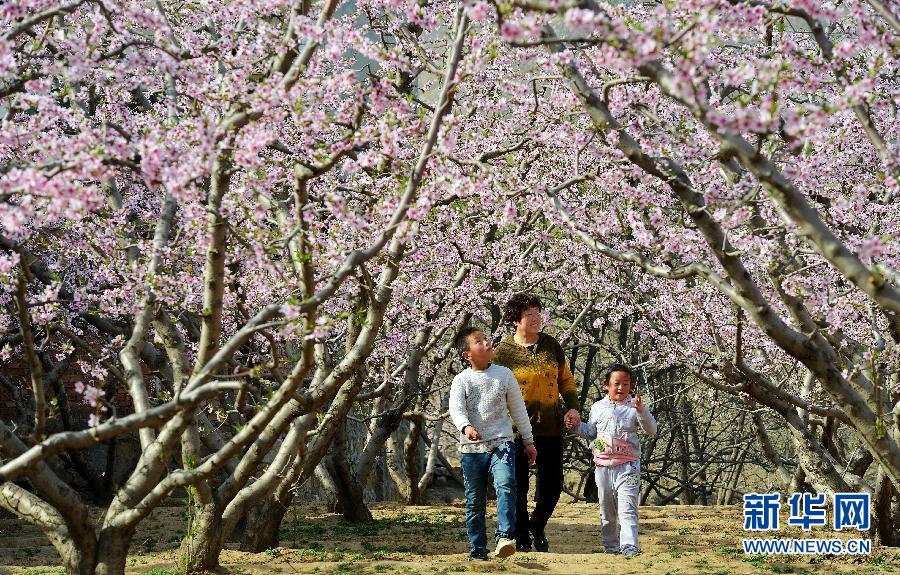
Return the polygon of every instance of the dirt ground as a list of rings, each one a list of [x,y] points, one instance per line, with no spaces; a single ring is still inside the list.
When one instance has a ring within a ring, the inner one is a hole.
[[[560,503],[547,531],[552,553],[518,553],[507,559],[484,562],[468,562],[462,500],[447,505],[401,506],[394,504],[373,504],[376,523],[361,525],[344,523],[340,517],[308,504],[292,510],[283,524],[282,547],[257,554],[228,549],[222,555],[220,574],[239,575],[310,573],[374,574],[513,573],[582,575],[598,573],[633,574],[763,575],[771,573],[864,575],[900,574],[900,548],[876,548],[869,557],[793,556],[776,558],[744,555],[741,506],[723,507],[678,506],[641,507],[641,554],[632,560],[600,553],[596,505]],[[158,509],[142,526],[134,540],[127,573],[138,575],[172,575],[175,571],[175,550],[186,526],[179,507],[173,506]],[[63,574],[53,549],[39,531],[23,526],[4,516],[0,521],[0,573],[12,575],[40,575]],[[831,538],[837,534],[829,530],[814,530],[807,537]],[[776,537],[802,537],[802,531],[783,528]]]

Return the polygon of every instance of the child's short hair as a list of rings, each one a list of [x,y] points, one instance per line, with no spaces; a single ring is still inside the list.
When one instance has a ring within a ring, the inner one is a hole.
[[[503,316],[503,320],[510,324],[520,321],[525,310],[534,307],[542,311],[542,305],[540,300],[536,295],[525,293],[516,293],[507,302],[504,307]]]
[[[636,383],[635,376],[634,372],[628,365],[619,363],[614,363],[609,366],[606,371],[604,377],[604,383],[608,383],[612,374],[615,372],[624,372],[628,374],[630,378],[631,383],[634,384]]]
[[[461,329],[456,336],[454,340],[454,346],[461,357],[462,353],[469,350],[468,337],[474,333],[482,331],[474,326],[468,326]]]

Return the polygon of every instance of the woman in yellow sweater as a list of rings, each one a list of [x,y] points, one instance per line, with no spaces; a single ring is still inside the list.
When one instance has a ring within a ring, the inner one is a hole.
[[[516,479],[517,487],[516,516],[516,541],[518,551],[530,551],[533,544],[536,551],[545,552],[550,549],[545,534],[545,527],[559,499],[563,485],[563,441],[566,425],[577,426],[580,422],[578,393],[562,348],[552,336],[542,332],[541,301],[533,294],[516,294],[505,304],[503,320],[513,325],[516,332],[502,341],[495,349],[494,363],[505,366],[512,370],[520,386],[534,434],[534,440],[538,455],[536,466],[537,486],[535,507],[529,518],[527,497],[529,489],[529,470],[522,440],[516,439]]]

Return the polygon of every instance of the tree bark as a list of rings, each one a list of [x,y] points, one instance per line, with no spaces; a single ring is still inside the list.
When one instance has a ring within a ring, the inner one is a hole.
[[[423,492],[428,488],[433,480],[440,453],[440,439],[443,428],[444,418],[443,417],[434,422],[431,437],[431,441],[426,462],[426,467],[424,472],[418,483],[419,490]],[[444,413],[447,409],[449,402],[449,388],[444,392],[439,394],[440,399],[439,410],[440,413]]]
[[[758,442],[761,450],[764,456],[774,467],[778,478],[783,487],[787,487],[791,485],[792,475],[785,465],[780,455],[775,449],[772,443],[764,422],[762,410],[756,409],[752,415],[752,421]]]
[[[4,508],[22,521],[38,525],[50,541],[61,558],[66,575],[93,575],[96,558],[96,542],[92,532],[83,533],[79,536],[68,529],[64,518],[51,506],[23,488],[9,482],[0,486],[0,508]]]
[[[737,457],[737,463],[729,477],[729,479],[725,486],[721,491],[719,500],[717,502],[718,505],[730,505],[737,493],[737,488],[744,465],[744,458],[749,448],[750,444],[748,441],[738,452]]]
[[[353,522],[369,522],[373,520],[371,512],[365,503],[363,487],[357,480],[357,476],[353,472],[347,458],[346,426],[341,425],[341,429],[336,433],[326,464],[327,470],[334,480],[337,491],[337,502],[344,519]]]
[[[256,553],[275,548],[279,546],[281,524],[289,508],[273,498],[267,498],[262,502],[254,507],[247,516],[247,524],[241,544],[241,550]]]
[[[893,507],[899,494],[890,479],[879,466],[876,484],[876,489],[873,502],[873,523],[872,527],[877,539],[882,546],[896,546],[900,541],[894,521]]]
[[[690,446],[688,437],[689,433],[686,419],[688,415],[685,406],[685,401],[683,398],[679,403],[679,421],[676,430],[679,449],[679,475],[682,486],[682,491],[685,497],[684,503],[691,505],[695,504],[695,494],[690,472],[691,462]]]
[[[221,510],[218,505],[211,503],[193,507],[193,516],[189,519],[188,533],[182,541],[179,550],[179,567],[183,573],[197,573],[215,570],[219,565],[219,557],[224,543],[221,516]]]
[[[696,455],[696,459],[701,462],[704,461],[706,455],[704,452],[699,433],[693,408],[690,402],[684,397],[682,406],[686,419],[688,436],[690,440],[690,445]],[[701,467],[699,474],[699,492],[700,504],[705,506],[709,504],[708,497],[710,490],[707,475],[705,468]]]
[[[127,561],[127,555],[134,532],[134,527],[125,527],[107,526],[101,529],[98,545],[96,575],[124,575]]]

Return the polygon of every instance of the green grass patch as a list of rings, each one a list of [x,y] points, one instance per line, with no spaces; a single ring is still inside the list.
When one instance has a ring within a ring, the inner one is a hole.
[[[294,550],[294,555],[302,561],[323,562],[329,560],[329,553],[323,550],[316,548],[305,548]]]
[[[743,561],[749,563],[755,567],[762,569],[766,563],[766,555],[748,555],[743,558]]]

